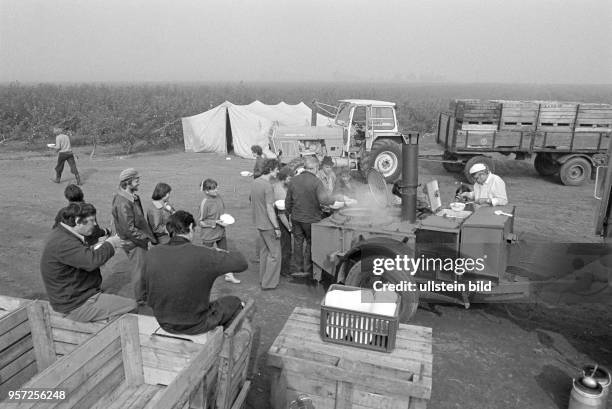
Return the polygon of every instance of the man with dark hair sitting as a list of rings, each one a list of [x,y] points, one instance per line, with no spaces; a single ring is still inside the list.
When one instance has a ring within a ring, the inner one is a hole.
[[[65,314],[67,318],[83,322],[102,320],[133,311],[137,306],[135,301],[114,295],[102,293],[100,286],[102,281],[100,267],[110,259],[121,245],[121,239],[116,236],[109,237],[99,248],[93,249],[85,242],[85,238],[91,234],[95,226],[96,210],[93,205],[86,203],[72,203],[58,212],[58,220],[46,242],[41,259],[41,274],[52,307],[55,311]]]
[[[170,236],[170,243],[157,245],[146,253],[143,279],[148,297],[148,303],[162,329],[171,333],[193,335],[205,333],[220,325],[227,327],[242,308],[241,300],[234,296],[225,296],[210,302],[210,292],[216,278],[230,272],[242,272],[249,266],[241,253],[192,244],[196,226],[194,218],[189,212],[179,210],[169,217],[166,227]]]
[[[84,194],[81,188],[77,185],[73,184],[70,184],[65,187],[64,194],[65,198],[68,200],[69,204],[74,203],[84,203]],[[95,245],[99,241],[105,237],[110,235],[110,230],[106,229],[102,229],[98,224],[96,219],[95,223],[96,222],[91,234],[91,235],[85,237],[85,242],[90,245]],[[55,223],[54,227],[59,224],[61,215],[62,214],[58,213],[55,219]]]

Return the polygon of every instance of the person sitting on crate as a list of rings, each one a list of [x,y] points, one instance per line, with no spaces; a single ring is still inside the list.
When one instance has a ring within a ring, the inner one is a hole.
[[[242,302],[237,296],[221,297],[211,301],[209,296],[216,278],[230,272],[244,272],[248,267],[247,261],[240,252],[220,249],[193,244],[196,223],[193,215],[180,209],[170,216],[166,226],[170,236],[170,243],[157,245],[147,252],[143,278],[148,298],[148,305],[153,309],[153,313],[162,329],[170,333],[177,334],[195,335],[205,333],[220,325],[227,328],[242,309]]]
[[[474,188],[474,192],[466,192],[460,193],[460,197],[465,200],[472,200],[477,204],[481,205],[500,206],[508,204],[508,200],[504,181],[498,176],[490,172],[487,166],[481,163],[476,163],[470,168],[469,172],[475,180]]]
[[[111,231],[108,229],[104,229],[99,226],[96,219],[95,224],[92,232],[90,236],[85,236],[85,241],[88,245],[93,246],[97,244],[102,242],[111,235]],[[73,184],[66,185],[64,192],[64,197],[68,200],[68,204],[75,203],[85,203],[84,194],[81,188],[77,185]],[[62,212],[59,212],[56,217],[55,221],[55,225],[57,225],[61,222],[60,217]]]
[[[109,237],[97,247],[89,247],[85,238],[91,235],[96,224],[96,208],[89,203],[75,202],[60,210],[57,217],[57,221],[45,244],[42,255],[40,265],[43,282],[52,308],[69,319],[84,322],[98,321],[114,317],[134,310],[138,307],[134,300],[114,295],[103,293],[101,289],[102,277],[99,268],[108,261],[122,245],[122,240],[116,235]]]

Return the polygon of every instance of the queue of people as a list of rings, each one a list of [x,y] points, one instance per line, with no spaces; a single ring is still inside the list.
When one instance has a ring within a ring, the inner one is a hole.
[[[112,200],[112,222],[116,235],[97,225],[95,206],[84,201],[84,194],[79,186],[70,184],[66,188],[64,194],[69,203],[57,213],[52,231],[46,242],[41,259],[41,275],[53,309],[71,319],[84,322],[104,320],[129,312],[133,312],[148,303],[163,329],[172,333],[195,334],[205,332],[219,325],[227,325],[243,306],[238,297],[225,297],[210,301],[210,291],[217,276],[224,275],[227,282],[240,283],[233,275],[247,269],[246,261],[240,252],[227,250],[225,224],[219,218],[226,208],[217,191],[217,182],[207,178],[200,184],[206,198],[201,203],[198,224],[190,213],[175,209],[170,202],[171,187],[165,183],[158,183],[153,191],[150,204],[145,212],[139,195],[140,175],[136,169],[129,168],[120,172],[118,189]],[[132,298],[104,293],[101,288],[102,279],[100,268],[121,249],[125,253],[131,265],[130,275]],[[199,240],[195,239],[196,229],[200,230]]]
[[[197,219],[188,212],[174,209],[170,201],[172,189],[166,182],[156,185],[145,213],[139,194],[140,175],[136,169],[128,168],[120,172],[117,191],[112,200],[112,222],[116,235],[97,225],[95,206],[85,202],[83,191],[76,185],[69,185],[64,193],[69,204],[58,212],[52,231],[43,250],[40,264],[43,281],[53,309],[76,321],[94,321],[106,319],[149,305],[163,330],[173,333],[197,334],[208,331],[218,325],[228,325],[243,305],[239,298],[231,296],[210,300],[211,289],[217,277],[224,275],[225,281],[240,284],[234,274],[245,271],[249,267],[241,252],[228,250],[226,225],[221,216],[225,211],[225,204],[219,193],[219,183],[207,177],[199,184],[203,195]],[[325,157],[321,165],[315,155],[304,158],[304,170],[298,174],[287,166],[281,167],[277,159],[258,159],[259,174],[251,183],[250,196],[253,221],[258,233],[259,281],[263,291],[278,288],[281,276],[319,281],[321,277],[314,277],[311,254],[312,238],[312,224],[322,220],[326,208],[355,194],[356,188],[348,170],[342,170],[336,178],[331,158]],[[130,282],[132,298],[106,294],[101,289],[102,278],[99,270],[121,248],[131,263]],[[481,204],[504,205],[507,201],[504,182],[482,165],[476,164],[470,171],[475,178],[474,192],[462,192],[461,196]]]

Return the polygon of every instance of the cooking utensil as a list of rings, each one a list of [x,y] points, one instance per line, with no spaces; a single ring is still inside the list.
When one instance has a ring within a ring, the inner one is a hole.
[[[497,215],[503,215],[509,217],[513,217],[513,215],[509,213],[504,212],[500,210],[496,210],[494,213]]]

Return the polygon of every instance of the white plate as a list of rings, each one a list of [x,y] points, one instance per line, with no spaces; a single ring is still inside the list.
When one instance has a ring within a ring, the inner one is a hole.
[[[235,223],[235,220],[231,215],[227,214],[222,214],[220,217],[220,219],[224,224],[229,225]]]
[[[285,200],[276,200],[274,204],[278,210],[285,210]]]
[[[47,144],[47,147],[52,148],[56,147],[55,146],[55,144],[51,143]]]
[[[335,201],[332,205],[328,206],[332,209],[337,210],[342,208],[346,204],[343,202]]]
[[[241,170],[240,175],[244,177],[252,176],[253,174],[252,172],[246,171],[242,171]]]

